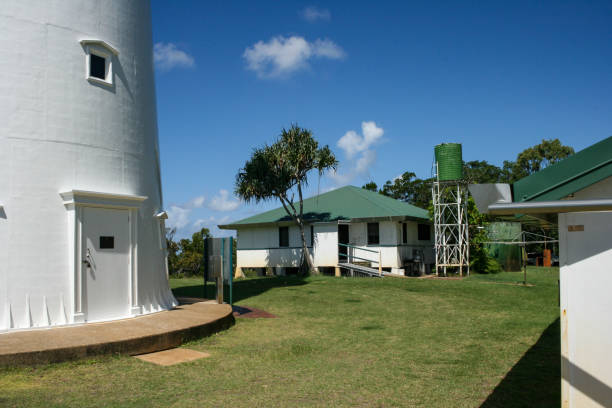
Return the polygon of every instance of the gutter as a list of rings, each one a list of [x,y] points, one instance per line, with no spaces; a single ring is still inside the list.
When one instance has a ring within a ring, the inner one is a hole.
[[[529,214],[542,214],[561,213],[578,212],[601,211],[612,211],[612,199],[601,199],[597,200],[562,200],[552,201],[524,202],[496,203],[488,205],[487,209],[489,214],[496,215]]]

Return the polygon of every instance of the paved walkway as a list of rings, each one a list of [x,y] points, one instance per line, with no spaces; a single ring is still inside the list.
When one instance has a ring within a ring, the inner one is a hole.
[[[231,306],[206,302],[198,302],[181,305],[172,310],[118,321],[26,331],[19,331],[0,334],[0,366],[11,366],[47,363],[86,358],[97,355],[120,353],[132,355],[155,352],[179,346],[183,342],[207,336],[230,327],[234,322]]]

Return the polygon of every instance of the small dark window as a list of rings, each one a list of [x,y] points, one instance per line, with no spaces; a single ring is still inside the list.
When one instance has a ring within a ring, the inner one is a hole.
[[[402,243],[406,244],[407,242],[407,225],[406,223],[402,223]]]
[[[100,249],[114,249],[114,236],[100,236],[100,246],[99,244]]]
[[[431,238],[430,229],[430,225],[426,224],[418,224],[418,240],[425,241],[429,241]]]
[[[105,58],[99,56],[94,54],[90,54],[90,76],[104,80],[106,80],[106,63]]]
[[[379,234],[379,223],[368,223],[367,225],[368,239],[367,241],[368,245],[378,244],[380,243]]]
[[[279,227],[279,247],[288,247],[289,245],[289,227]]]
[[[314,247],[314,227],[312,224],[310,227],[310,246],[313,247]]]

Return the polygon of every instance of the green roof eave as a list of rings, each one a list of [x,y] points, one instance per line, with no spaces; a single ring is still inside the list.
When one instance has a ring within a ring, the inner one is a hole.
[[[557,163],[518,181],[513,184],[514,202],[559,200],[602,180],[612,176],[612,137],[609,137]]]

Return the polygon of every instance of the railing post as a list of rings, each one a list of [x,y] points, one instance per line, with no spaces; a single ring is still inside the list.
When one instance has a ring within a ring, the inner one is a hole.
[[[379,250],[379,275],[382,276],[382,254],[381,256],[382,251],[380,247]]]

